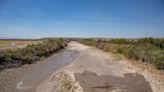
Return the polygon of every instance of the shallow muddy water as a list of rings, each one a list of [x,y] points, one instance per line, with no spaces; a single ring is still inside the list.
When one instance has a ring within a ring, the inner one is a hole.
[[[78,53],[74,51],[67,50],[63,50],[59,52],[58,53],[51,56],[46,59],[41,61],[34,64],[28,65],[24,65],[20,67],[17,68],[7,69],[0,72],[0,92],[35,92],[35,90],[36,86],[48,77],[55,71],[72,62],[78,55]]]

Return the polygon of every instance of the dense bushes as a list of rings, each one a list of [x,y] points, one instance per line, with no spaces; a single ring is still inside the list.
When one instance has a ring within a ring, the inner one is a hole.
[[[50,40],[45,41],[42,43],[29,45],[26,47],[21,49],[13,50],[9,50],[1,51],[0,54],[0,70],[6,68],[8,68],[18,66],[24,64],[31,64],[35,62],[40,59],[40,58],[49,56],[50,55],[60,49],[64,48],[66,46],[66,42],[62,39],[54,40],[48,39]]]
[[[124,55],[126,57],[130,59],[143,62],[152,64],[158,69],[164,69],[164,39],[160,38],[143,38],[141,39],[114,39],[102,41],[102,40],[85,39],[84,39],[79,42],[83,43],[87,45],[94,46],[95,46],[100,49],[104,49],[103,50],[115,53],[119,53]]]

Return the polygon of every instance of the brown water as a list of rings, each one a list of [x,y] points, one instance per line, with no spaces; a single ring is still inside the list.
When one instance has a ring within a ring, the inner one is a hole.
[[[35,87],[41,82],[47,78],[55,71],[72,62],[78,55],[78,53],[73,51],[66,50],[62,50],[64,51],[61,51],[56,54],[55,54],[44,60],[35,64],[29,65],[25,65],[21,67],[15,68],[4,70],[0,72],[0,92],[35,92]]]
[[[118,77],[110,75],[97,75],[96,73],[89,71],[85,71],[83,74],[77,73],[75,75],[76,80],[79,81],[79,82],[82,87],[84,91],[85,92],[111,92],[111,90],[116,90],[116,89],[120,91],[113,91],[116,92],[153,92],[149,84],[142,75],[141,75],[137,73],[129,73],[125,74],[125,77]]]

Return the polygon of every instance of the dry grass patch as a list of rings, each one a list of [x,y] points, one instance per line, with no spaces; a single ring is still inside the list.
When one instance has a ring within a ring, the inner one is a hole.
[[[44,41],[38,40],[39,41],[27,40],[0,40],[0,48],[9,47],[15,45],[15,46],[26,45],[35,44],[43,42]]]

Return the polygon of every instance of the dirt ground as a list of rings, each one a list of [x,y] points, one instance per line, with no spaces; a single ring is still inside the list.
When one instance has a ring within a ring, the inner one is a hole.
[[[95,48],[86,46],[77,42],[70,42],[66,48],[51,56],[41,61],[34,64],[21,66],[16,68],[7,69],[0,72],[0,92],[164,92],[164,72],[160,72],[163,74],[158,74],[153,72],[149,72],[149,70],[140,68],[126,60],[114,60],[111,54]]]
[[[126,61],[113,61],[112,57],[111,55],[107,53],[92,47],[89,47],[76,42],[72,42],[68,45],[67,49],[71,50],[76,51],[79,53],[75,60],[70,64],[55,72],[48,78],[41,83],[37,88],[37,92],[164,92],[164,76],[162,76],[154,74],[149,73],[147,70],[143,70],[143,71],[137,67],[131,64]]]

